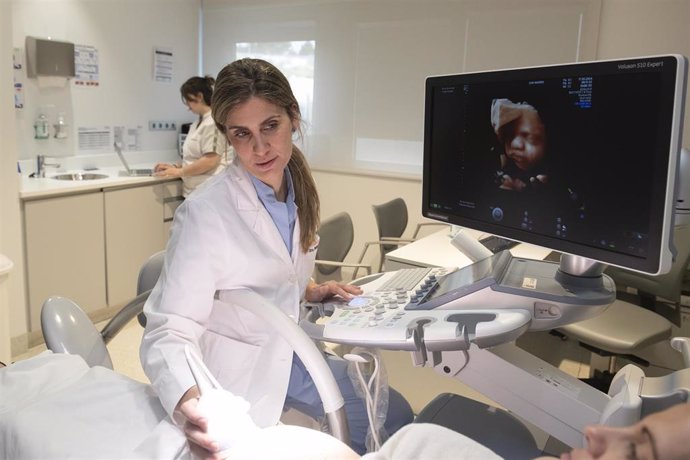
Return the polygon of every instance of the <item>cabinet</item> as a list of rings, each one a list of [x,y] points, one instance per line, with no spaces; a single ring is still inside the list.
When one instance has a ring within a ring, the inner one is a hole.
[[[81,195],[68,196],[24,202],[24,213],[27,276],[30,330],[35,331],[40,330],[40,314],[42,303],[50,296],[59,295],[70,298],[79,304],[87,312],[106,307],[105,244],[103,199],[101,192]]]
[[[181,181],[173,181],[122,188],[107,188],[83,194],[24,201],[24,218],[30,331],[40,331],[40,313],[43,302],[50,296],[59,295],[72,299],[89,314],[107,307],[118,307],[136,295],[136,285],[139,268],[149,256],[165,248],[174,211],[182,200]]]
[[[151,255],[165,248],[168,238],[169,228],[175,208],[181,201],[181,188],[179,182],[170,182],[151,186],[104,191],[105,221],[105,242],[108,306],[115,306],[131,300],[136,294],[136,287],[139,269]]]

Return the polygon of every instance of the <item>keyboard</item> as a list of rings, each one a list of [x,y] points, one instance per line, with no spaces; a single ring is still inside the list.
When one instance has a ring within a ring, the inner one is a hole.
[[[411,291],[431,272],[432,268],[413,268],[411,269],[404,269],[398,270],[394,276],[379,288],[380,291]]]

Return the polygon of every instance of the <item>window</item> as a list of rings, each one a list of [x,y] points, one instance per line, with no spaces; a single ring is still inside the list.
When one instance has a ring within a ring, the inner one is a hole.
[[[295,96],[299,104],[303,120],[306,122],[307,129],[311,125],[314,87],[314,58],[316,45],[316,41],[283,41],[279,42],[236,43],[236,58],[240,59],[248,57],[266,60],[280,69],[289,81]]]

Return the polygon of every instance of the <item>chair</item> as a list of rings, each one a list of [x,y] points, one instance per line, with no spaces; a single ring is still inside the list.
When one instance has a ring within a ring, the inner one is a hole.
[[[378,271],[381,271],[385,254],[395,249],[400,246],[407,244],[415,240],[421,228],[425,226],[434,225],[439,225],[448,226],[448,224],[432,222],[428,222],[418,223],[412,238],[402,238],[402,235],[406,229],[408,222],[408,214],[406,202],[401,198],[396,198],[387,202],[377,205],[371,205],[377,225],[378,235],[378,241],[367,242],[359,259],[359,264],[363,261],[365,253],[370,245],[378,245],[380,248],[380,253]]]
[[[351,248],[354,240],[354,232],[353,223],[350,215],[345,212],[341,212],[321,222],[319,229],[320,240],[316,256],[314,275],[314,279],[319,283],[332,279],[337,280],[342,280],[342,267],[350,267],[355,269],[352,278],[356,278],[357,273],[360,268],[365,269],[367,274],[371,274],[371,266],[360,263],[345,263],[344,260]]]
[[[165,257],[165,251],[163,250],[151,256],[144,264],[139,273],[137,283],[137,295],[147,291],[151,291],[157,282],[160,276],[162,270]],[[146,327],[146,318],[142,310],[137,316],[137,319],[142,327]]]
[[[581,345],[592,353],[590,361],[590,378],[595,379],[594,383],[604,385],[603,389],[607,390],[610,379],[616,372],[617,357],[622,357],[643,366],[649,366],[649,362],[635,355],[635,351],[670,338],[672,333],[672,324],[663,317],[640,306],[620,300],[615,300],[604,313],[586,320],[561,327],[557,330],[568,337],[576,339]],[[596,367],[601,367],[599,356],[607,360],[606,369],[602,372]]]
[[[43,304],[41,312],[41,323],[43,335],[47,348],[56,353],[66,353],[80,355],[91,367],[100,365],[112,369],[113,364],[106,346],[129,321],[141,312],[162,267],[163,253],[158,253],[150,258],[139,271],[138,294],[119,311],[115,315],[99,333],[97,329],[85,312],[73,301],[64,297],[54,296],[47,299]]]

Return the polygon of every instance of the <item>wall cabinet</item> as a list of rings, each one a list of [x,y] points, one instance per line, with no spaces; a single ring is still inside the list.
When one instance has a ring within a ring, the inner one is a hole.
[[[125,188],[104,189],[92,193],[41,199],[24,202],[24,220],[26,240],[28,301],[29,305],[30,331],[38,331],[40,327],[40,312],[43,301],[51,295],[65,296],[75,301],[88,313],[108,307],[118,307],[136,295],[136,285],[139,268],[149,256],[165,248],[174,210],[181,201],[181,182],[175,181]]]

